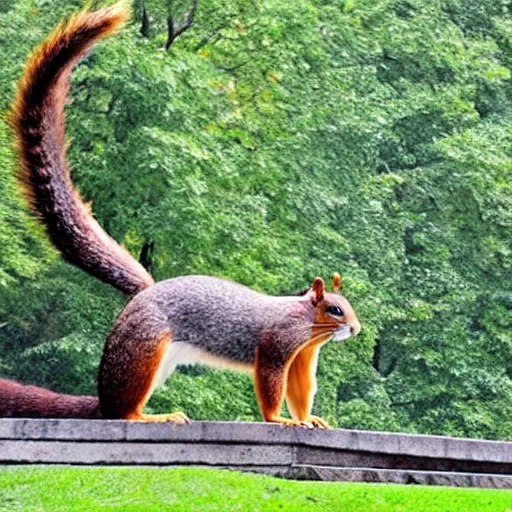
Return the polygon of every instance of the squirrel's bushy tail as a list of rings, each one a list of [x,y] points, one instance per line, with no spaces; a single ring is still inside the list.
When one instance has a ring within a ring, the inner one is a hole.
[[[20,164],[19,177],[31,207],[45,226],[50,239],[66,260],[129,295],[133,295],[153,284],[153,279],[135,259],[100,227],[72,184],[66,159],[64,106],[69,86],[69,77],[73,67],[95,43],[99,39],[116,31],[128,17],[128,10],[120,4],[94,12],[85,11],[75,15],[68,21],[58,26],[50,36],[35,50],[29,59],[18,88],[11,112],[11,123],[15,133]]]
[[[56,393],[36,386],[24,385],[5,379],[0,379],[0,417],[55,418],[100,419],[100,412],[98,398],[91,396],[74,396]]]

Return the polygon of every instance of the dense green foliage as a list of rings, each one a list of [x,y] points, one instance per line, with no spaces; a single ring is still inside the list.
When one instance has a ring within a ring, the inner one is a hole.
[[[132,24],[95,50],[75,71],[68,117],[73,178],[108,232],[138,256],[142,253],[154,276],[160,279],[193,272],[225,276],[271,294],[292,293],[307,286],[316,275],[345,274],[345,291],[362,320],[362,335],[322,349],[315,411],[337,426],[512,439],[512,180],[511,115],[512,15],[508,2],[492,0],[199,0],[194,25],[165,53],[167,1],[148,0],[149,26],[142,37],[139,0]],[[82,0],[9,0],[0,7],[0,374],[72,393],[93,393],[103,339],[125,298],[59,260],[20,204],[13,178],[15,165],[6,118],[9,104],[28,53],[59,19],[83,5]],[[180,370],[151,400],[151,409],[163,411],[179,408],[195,419],[260,419],[249,376],[197,367]],[[189,7],[184,1],[171,3],[176,18]]]
[[[209,512],[230,510],[258,512],[273,511],[287,511],[358,512],[362,510],[366,512],[509,512],[512,492],[483,489],[460,489],[387,485],[347,484],[320,482],[292,482],[265,476],[241,474],[232,471],[185,468],[110,468],[18,467],[0,470],[0,512],[86,511],[91,512],[109,510],[133,512],[182,511],[205,511]]]

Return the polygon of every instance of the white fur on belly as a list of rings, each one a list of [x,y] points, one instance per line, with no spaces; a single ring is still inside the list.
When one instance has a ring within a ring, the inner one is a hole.
[[[196,346],[185,342],[172,341],[167,349],[157,372],[153,385],[153,390],[163,384],[174,371],[178,365],[184,365],[203,364],[214,367],[242,371],[252,371],[252,365],[238,362],[210,354],[200,349]]]

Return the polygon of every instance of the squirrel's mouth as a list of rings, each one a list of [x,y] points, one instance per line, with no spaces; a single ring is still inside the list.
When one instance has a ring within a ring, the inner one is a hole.
[[[352,336],[352,329],[350,325],[346,324],[345,324],[337,328],[333,333],[332,340],[335,341],[342,341],[347,339]]]

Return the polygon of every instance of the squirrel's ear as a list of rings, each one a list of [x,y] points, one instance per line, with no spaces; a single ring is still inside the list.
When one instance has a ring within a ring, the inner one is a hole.
[[[311,299],[314,306],[318,305],[322,301],[324,300],[325,286],[323,279],[320,277],[316,277],[313,282],[311,292]]]
[[[342,276],[338,273],[336,271],[333,275],[333,279],[332,284],[334,294],[335,293],[340,294],[342,289],[343,289]]]

